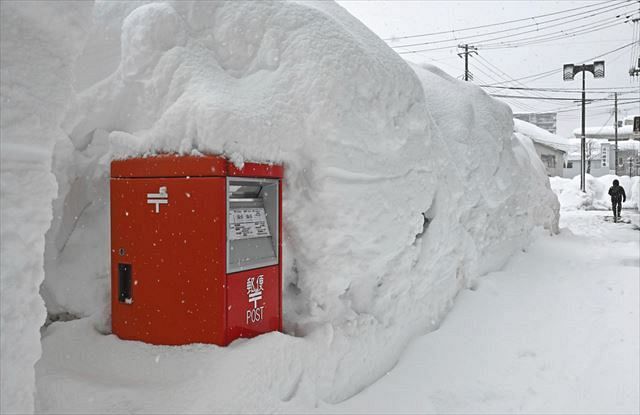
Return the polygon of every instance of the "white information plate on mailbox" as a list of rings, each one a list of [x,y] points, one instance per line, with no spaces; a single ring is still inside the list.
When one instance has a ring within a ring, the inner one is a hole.
[[[264,208],[237,208],[231,210],[229,216],[229,239],[234,240],[247,239],[261,237],[267,237],[271,236],[266,221],[266,216]]]

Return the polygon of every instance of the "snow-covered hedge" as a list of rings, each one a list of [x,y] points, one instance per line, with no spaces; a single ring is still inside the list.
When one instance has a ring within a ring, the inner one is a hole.
[[[246,160],[282,162],[286,168],[284,206],[284,307],[286,332],[306,339],[272,334],[238,347],[215,351],[215,358],[234,363],[234,371],[199,371],[191,376],[204,384],[240,385],[254,393],[255,409],[234,398],[233,388],[209,388],[207,396],[183,391],[176,399],[195,410],[264,411],[266,401],[277,406],[283,385],[295,381],[288,401],[303,383],[302,400],[338,401],[351,395],[390,369],[410,337],[436,327],[458,292],[484,273],[499,268],[511,254],[525,245],[536,226],[556,232],[559,206],[529,139],[514,136],[511,110],[476,87],[455,80],[434,67],[411,67],[351,15],[333,3],[203,2],[177,1],[157,3],[100,2],[96,5],[90,37],[75,69],[78,87],[86,86],[62,125],[68,136],[58,138],[52,164],[61,190],[53,206],[53,222],[47,236],[46,277],[42,292],[51,315],[91,317],[97,329],[108,332],[109,265],[108,240],[108,163],[111,158],[164,152],[224,154],[240,165]],[[81,401],[86,379],[69,380],[84,370],[69,370],[63,383],[57,375],[67,367],[60,363],[61,351],[81,347],[67,342],[88,342],[82,347],[112,355],[93,356],[91,372],[133,377],[153,373],[132,368],[149,349],[85,331],[88,324],[58,323],[48,328],[38,387],[41,407],[65,412]],[[138,392],[135,386],[92,397],[95,410],[110,411],[114,393],[127,403]],[[264,351],[286,350],[286,360],[273,362]],[[35,332],[40,315],[34,311],[23,326]],[[165,392],[144,387],[147,399]],[[267,358],[241,360],[248,351]],[[6,275],[3,267],[3,282],[17,280],[18,274]],[[201,364],[185,353],[188,366]],[[50,218],[51,210],[44,204],[40,212]],[[42,247],[34,248],[34,258],[42,256]],[[168,408],[144,406],[153,412]],[[33,235],[42,239],[45,227]],[[29,347],[38,348],[33,338]]]

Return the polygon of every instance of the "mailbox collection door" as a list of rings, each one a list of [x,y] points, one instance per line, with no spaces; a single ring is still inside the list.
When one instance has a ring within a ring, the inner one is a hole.
[[[227,322],[228,326],[227,337],[229,341],[241,337],[252,337],[266,332],[280,330],[280,288],[279,265],[254,269],[227,275],[228,303],[228,315]]]
[[[222,344],[226,343],[225,326],[226,306],[225,283],[225,179],[221,177],[200,177],[196,178],[139,178],[111,180],[112,292],[112,316],[113,330],[120,338],[139,340],[155,344],[177,345],[197,342]]]

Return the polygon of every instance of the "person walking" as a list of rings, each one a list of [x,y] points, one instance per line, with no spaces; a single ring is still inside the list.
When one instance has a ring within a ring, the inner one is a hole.
[[[619,182],[616,178],[613,183],[608,192],[611,197],[612,209],[613,210],[614,222],[616,222],[620,217],[621,210],[622,206],[622,202],[626,202],[626,195],[623,187],[619,185]]]

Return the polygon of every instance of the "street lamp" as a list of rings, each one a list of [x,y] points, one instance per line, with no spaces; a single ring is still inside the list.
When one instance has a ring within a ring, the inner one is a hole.
[[[586,173],[585,168],[585,102],[586,98],[585,89],[585,71],[591,72],[594,76],[594,78],[603,78],[605,74],[605,61],[596,61],[592,64],[585,64],[579,65],[569,64],[565,64],[563,68],[563,80],[568,81],[573,80],[575,75],[580,72],[582,72],[582,110],[581,133],[581,191],[586,193],[585,178]]]

